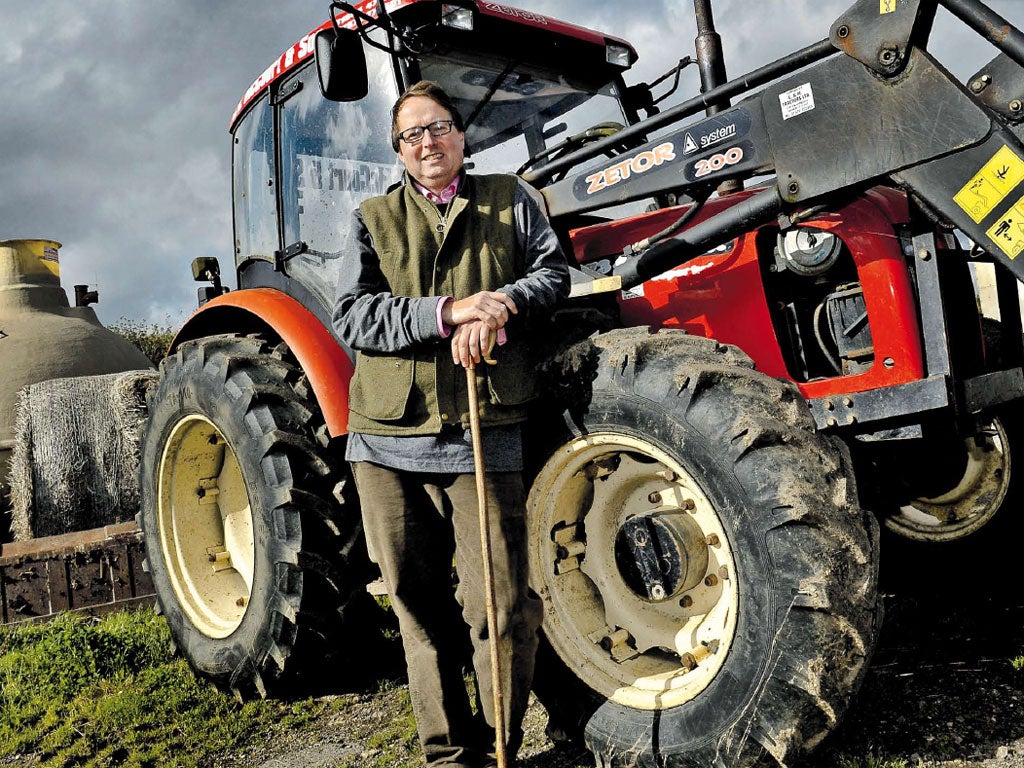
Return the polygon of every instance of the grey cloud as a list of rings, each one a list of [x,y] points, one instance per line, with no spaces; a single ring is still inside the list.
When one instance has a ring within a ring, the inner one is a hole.
[[[101,299],[96,311],[108,323],[120,317],[177,321],[194,306],[195,285],[190,281],[189,263],[195,255],[214,255],[231,264],[230,142],[226,123],[246,87],[287,47],[327,17],[327,3],[307,3],[300,10],[275,2],[204,2],[143,3],[131,0],[75,4],[41,0],[32,4],[9,4],[4,13],[6,39],[11,42],[0,56],[5,71],[0,91],[5,108],[0,128],[0,220],[4,223],[0,238],[45,237],[62,241],[62,281],[69,294],[74,283],[99,284]]]

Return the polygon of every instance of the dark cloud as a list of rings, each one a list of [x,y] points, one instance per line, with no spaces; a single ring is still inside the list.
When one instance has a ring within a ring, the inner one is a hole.
[[[326,18],[327,3],[307,3],[301,8],[273,2],[203,2],[141,3],[128,0],[74,4],[42,0],[5,9],[5,38],[12,42],[0,56],[4,76],[0,89],[5,114],[0,122],[0,202],[1,238],[44,237],[62,241],[62,281],[67,291],[75,283],[99,284],[101,298],[97,311],[106,323],[123,316],[135,319],[176,320],[194,306],[195,285],[190,281],[189,264],[193,256],[214,255],[231,264],[230,149],[227,121],[246,87],[289,45]]]
[[[122,316],[147,320],[179,319],[193,307],[195,286],[189,279],[189,263],[194,256],[216,255],[226,267],[231,264],[230,143],[226,124],[242,92],[280,53],[327,17],[327,2],[280,3],[269,0],[149,3],[127,0],[78,3],[38,0],[32,3],[10,3],[4,10],[5,46],[0,50],[2,117],[0,121],[0,238],[48,237],[62,242],[62,280],[69,293],[74,282],[98,285],[101,293],[100,316],[107,323]],[[522,0],[509,3],[618,35],[634,42],[642,58],[628,82],[650,81],[693,50],[692,4],[685,0]],[[731,75],[739,74],[826,36],[830,22],[849,6],[848,0],[716,0],[715,13]],[[993,55],[991,49],[959,41],[940,11],[939,35],[948,55],[943,61],[963,77]],[[992,5],[1013,20],[1023,22],[1020,0],[995,0]],[[690,70],[675,101],[694,94],[697,75]]]

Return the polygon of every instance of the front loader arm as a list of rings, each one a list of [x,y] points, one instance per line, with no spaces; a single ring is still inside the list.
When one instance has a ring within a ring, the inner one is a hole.
[[[543,190],[552,216],[589,211],[648,196],[671,193],[700,199],[725,179],[774,174],[775,184],[743,202],[641,252],[625,254],[613,270],[629,288],[779,216],[891,179],[993,254],[1020,279],[1024,279],[1024,261],[1015,258],[1024,248],[1024,144],[999,115],[958,82],[916,42],[925,43],[935,10],[935,2],[893,0],[893,13],[880,13],[879,0],[862,0],[833,25],[829,42],[835,55],[799,72],[774,80],[763,90],[727,110],[685,126],[590,169],[571,174]],[[1018,68],[1015,28],[998,39]],[[974,0],[942,0],[959,6],[984,7]],[[629,130],[636,136],[646,125],[642,122]],[[821,52],[822,43],[805,50]]]

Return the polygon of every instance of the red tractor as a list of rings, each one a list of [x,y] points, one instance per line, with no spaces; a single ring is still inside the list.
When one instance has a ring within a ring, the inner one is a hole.
[[[212,281],[163,363],[142,447],[142,521],[152,578],[176,643],[196,671],[242,694],[265,693],[334,651],[371,572],[343,456],[351,357],[328,330],[348,211],[398,180],[400,165],[389,141],[389,108],[403,88],[425,77],[443,84],[467,121],[467,157],[474,171],[514,171],[538,188],[575,269],[574,295],[551,321],[547,385],[530,430],[530,581],[546,605],[537,693],[562,729],[583,738],[603,766],[784,765],[818,745],[843,715],[865,671],[880,628],[879,525],[950,558],[980,557],[1021,525],[1012,503],[1021,485],[1015,460],[1024,377],[1017,283],[1024,264],[1024,34],[977,0],[857,0],[820,42],[728,82],[708,0],[695,0],[702,93],[662,112],[650,86],[624,84],[636,52],[623,40],[486,0],[332,3],[329,21],[286,51],[247,91],[232,119],[236,290],[222,289],[217,263],[198,259],[193,276]],[[962,85],[927,52],[928,39],[940,4],[1000,50],[985,69]],[[976,274],[994,270],[999,322],[980,313]]]

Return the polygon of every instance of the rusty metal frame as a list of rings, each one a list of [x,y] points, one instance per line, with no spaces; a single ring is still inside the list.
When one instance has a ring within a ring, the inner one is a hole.
[[[61,612],[74,611],[95,615],[136,606],[152,605],[156,598],[151,577],[143,568],[144,550],[141,529],[133,522],[84,531],[3,544],[0,548],[0,607],[4,624],[47,619]]]

